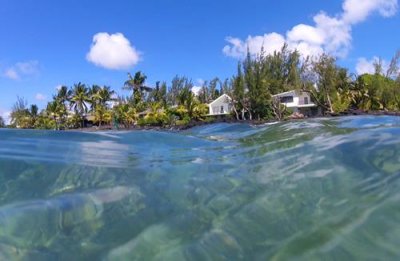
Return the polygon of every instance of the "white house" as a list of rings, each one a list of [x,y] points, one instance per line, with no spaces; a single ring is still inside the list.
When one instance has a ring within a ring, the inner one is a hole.
[[[300,113],[307,116],[314,114],[313,112],[317,110],[317,105],[312,102],[311,100],[310,93],[296,90],[286,92],[277,94],[271,97],[278,98],[280,102],[286,106],[286,107],[291,109],[295,113]]]
[[[218,98],[209,104],[208,103],[209,109],[209,114],[210,116],[215,115],[227,115],[231,114],[232,110],[232,100],[228,95],[224,94]]]

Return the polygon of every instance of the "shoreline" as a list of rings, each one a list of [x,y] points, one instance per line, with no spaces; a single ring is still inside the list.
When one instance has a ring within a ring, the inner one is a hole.
[[[257,126],[269,123],[282,122],[296,121],[303,120],[321,118],[334,118],[338,117],[361,116],[391,116],[400,117],[400,112],[386,111],[373,111],[353,110],[349,110],[344,112],[338,113],[329,113],[325,115],[312,117],[296,118],[290,118],[279,121],[277,120],[263,120],[259,121],[255,120],[237,120],[233,118],[220,118],[213,121],[202,121],[192,122],[186,125],[178,126],[141,126],[135,125],[130,128],[123,127],[116,129],[111,125],[107,125],[99,127],[95,126],[83,128],[75,129],[69,129],[63,131],[91,132],[110,131],[141,131],[145,130],[152,131],[159,131],[178,132],[190,129],[195,127],[208,125],[220,123],[235,123],[248,124]]]

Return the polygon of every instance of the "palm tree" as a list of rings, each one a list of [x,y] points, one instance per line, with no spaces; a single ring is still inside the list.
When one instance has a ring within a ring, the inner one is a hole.
[[[108,105],[107,103],[112,100],[113,100],[114,91],[112,91],[110,87],[106,86],[101,87],[96,85],[94,85],[90,88],[89,93],[89,97],[91,101],[91,110],[95,119],[95,121],[99,123],[100,127],[102,122],[111,122],[107,120],[106,121],[107,115],[111,115],[109,111],[108,110]]]
[[[62,110],[59,108],[61,110],[60,113],[60,118],[59,120],[63,123],[65,123],[67,118],[68,112],[66,103],[70,100],[72,94],[72,90],[69,90],[68,87],[64,86],[63,86],[59,88],[57,93],[54,97],[53,95],[53,100],[59,102],[62,107]]]
[[[97,106],[100,104],[100,98],[101,100],[99,93],[99,89],[100,91],[101,87],[97,85],[92,85],[92,86],[88,91],[88,95],[90,100],[91,106],[91,111],[95,111]]]
[[[87,113],[88,109],[87,103],[91,102],[88,91],[88,89],[84,84],[80,83],[76,84],[75,84],[73,88],[72,93],[70,100],[70,105],[74,110],[76,115],[80,116],[80,117],[82,121],[81,127],[85,126],[84,125],[84,114]]]
[[[113,108],[113,116],[117,121],[118,123],[122,123],[127,129],[137,121],[138,117],[138,115],[135,108],[126,103],[121,103],[119,104]]]
[[[29,109],[28,112],[30,120],[29,120],[30,122],[29,127],[32,128],[34,127],[37,119],[39,115],[39,110],[37,105],[33,104],[32,104]]]
[[[113,95],[114,97],[115,91],[111,90],[112,89],[108,86],[103,86],[103,88],[102,86],[98,92],[99,99],[100,103],[100,105],[107,107],[107,102],[114,100]]]
[[[56,130],[59,130],[59,121],[63,114],[65,109],[63,104],[58,100],[54,100],[54,101],[48,103],[46,109],[47,113],[54,121]]]
[[[65,86],[63,86],[59,88],[57,93],[55,97],[53,98],[58,100],[63,104],[64,104],[69,100],[72,93],[72,91],[67,89],[69,88]]]
[[[178,96],[178,101],[179,105],[181,105],[185,107],[188,112],[190,118],[191,116],[192,118],[194,108],[196,104],[196,98],[194,94],[189,87],[186,87],[182,89]]]
[[[132,97],[133,95],[134,101],[134,105],[137,106],[141,103],[143,94],[143,91],[150,91],[153,89],[152,88],[144,86],[144,84],[147,78],[147,76],[140,71],[139,71],[135,73],[134,78],[129,72],[128,74],[128,78],[129,78],[125,83],[123,89],[132,90],[133,92]]]
[[[101,125],[104,121],[107,125],[108,124],[111,122],[112,118],[111,111],[106,108],[106,107],[102,105],[97,105],[94,111],[94,119],[98,124],[100,128],[101,126]]]

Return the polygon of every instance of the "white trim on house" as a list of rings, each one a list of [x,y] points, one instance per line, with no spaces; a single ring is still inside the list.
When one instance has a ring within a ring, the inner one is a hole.
[[[208,103],[209,110],[209,114],[207,115],[227,115],[231,114],[232,110],[232,103],[231,105],[232,99],[227,94],[223,94],[215,100],[209,104]]]

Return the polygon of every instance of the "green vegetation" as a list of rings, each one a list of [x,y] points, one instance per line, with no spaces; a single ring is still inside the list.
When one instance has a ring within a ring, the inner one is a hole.
[[[318,57],[310,57],[303,59],[297,51],[290,50],[285,44],[280,51],[266,55],[263,49],[255,56],[248,54],[244,61],[239,62],[236,73],[232,78],[221,81],[218,77],[204,83],[196,96],[192,91],[193,83],[189,78],[176,76],[168,87],[167,82],[157,82],[154,88],[144,86],[147,76],[139,71],[133,75],[129,74],[123,88],[133,93],[127,97],[117,97],[115,92],[110,87],[94,85],[90,87],[80,82],[72,87],[62,86],[41,113],[36,105],[28,106],[26,101],[19,96],[12,109],[10,127],[46,129],[72,129],[86,126],[90,123],[99,126],[105,125],[128,129],[134,126],[184,126],[197,121],[210,122],[207,104],[225,93],[232,98],[232,114],[238,120],[267,120],[274,119],[281,120],[292,114],[272,95],[291,90],[308,91],[323,113],[339,113],[354,109],[369,111],[383,110],[388,111],[400,111],[400,75],[399,70],[400,50],[394,57],[385,72],[381,61],[375,62],[375,73],[356,76],[349,73],[348,70],[338,65],[335,58],[325,54]],[[4,126],[4,121],[0,121]]]
[[[5,123],[4,119],[0,116],[0,128],[4,128],[5,127]]]
[[[384,73],[382,64],[378,61],[375,65],[375,74],[366,74],[358,76],[349,74],[348,70],[337,65],[336,59],[325,54],[317,57],[302,59],[297,51],[290,51],[286,44],[280,51],[270,55],[265,55],[263,49],[258,56],[253,57],[248,54],[246,59],[238,64],[237,74],[231,79],[226,92],[233,98],[233,109],[237,119],[255,119],[259,120],[275,118],[281,120],[284,116],[284,109],[273,99],[271,95],[291,90],[309,91],[315,103],[319,105],[324,113],[338,113],[353,109],[359,109],[367,111],[374,110],[383,110],[400,111],[400,76],[398,67],[400,56],[400,50],[393,58],[388,69]]]
[[[12,110],[10,127],[15,128],[53,129],[57,130],[81,128],[93,124],[100,127],[106,125],[110,127],[130,129],[134,126],[184,126],[193,121],[204,121],[208,112],[208,106],[192,93],[193,84],[188,78],[176,76],[173,80],[170,88],[167,84],[158,82],[155,88],[151,88],[144,85],[147,76],[138,71],[134,76],[128,73],[128,79],[125,83],[123,89],[131,90],[132,94],[127,97],[117,97],[115,92],[110,87],[94,85],[90,87],[82,83],[78,83],[71,87],[62,86],[53,97],[52,101],[48,102],[47,107],[40,112],[35,104],[29,107],[26,100],[19,97]]]

